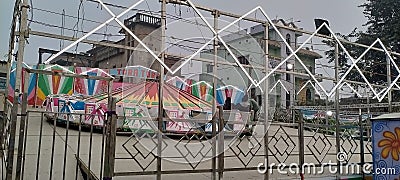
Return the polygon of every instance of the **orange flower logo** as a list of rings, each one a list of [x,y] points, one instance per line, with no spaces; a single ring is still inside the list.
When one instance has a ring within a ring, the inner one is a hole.
[[[383,135],[385,138],[379,141],[378,146],[379,147],[383,148],[381,152],[381,155],[385,160],[389,155],[390,152],[393,159],[393,160],[398,161],[399,161],[400,147],[400,128],[398,127],[395,128],[395,133],[389,131],[385,131],[383,134]]]

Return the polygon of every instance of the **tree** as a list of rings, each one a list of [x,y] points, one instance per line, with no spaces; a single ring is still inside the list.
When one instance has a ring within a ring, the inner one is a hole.
[[[359,6],[365,9],[363,12],[368,21],[363,25],[367,26],[367,32],[358,31],[355,28],[349,35],[337,34],[341,38],[361,44],[370,45],[378,38],[382,41],[386,48],[390,51],[400,52],[400,0],[368,0],[363,4]],[[386,74],[387,70],[386,62],[387,62],[386,55],[382,52],[370,50],[357,65],[370,83],[379,84],[384,84],[387,82],[387,78]],[[352,63],[349,58],[342,49],[339,49],[339,64],[342,72],[346,71]],[[350,55],[356,59],[367,49],[365,48],[348,44],[344,44]],[[359,72],[354,69],[349,74],[347,79],[362,82],[363,80]],[[331,49],[325,52],[331,62],[334,60],[334,50]],[[392,81],[398,75],[393,65],[391,67],[391,73]],[[326,40],[324,42],[329,46],[334,47],[334,42]],[[382,48],[378,43],[375,47]]]
[[[380,39],[394,51],[400,52],[400,11],[399,13],[400,5],[400,1],[396,0],[366,0],[368,1],[359,7],[364,7],[364,13],[368,20],[365,25],[369,27],[365,35],[370,35],[379,37]]]

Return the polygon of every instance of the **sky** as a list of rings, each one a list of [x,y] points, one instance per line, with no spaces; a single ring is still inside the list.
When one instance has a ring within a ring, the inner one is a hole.
[[[262,7],[272,19],[277,17],[291,21],[301,21],[296,24],[308,31],[315,31],[313,18],[323,18],[329,20],[331,28],[336,32],[345,33],[349,33],[356,27],[360,29],[364,29],[363,24],[367,21],[362,12],[364,10],[358,6],[364,3],[364,0],[304,0],[265,0],[261,1],[251,0],[244,1],[240,0],[192,0],[197,4],[238,14],[243,14],[252,9],[258,6]],[[2,0],[0,6],[0,16],[1,20],[0,33],[0,58],[5,59],[3,56],[7,53],[8,49],[9,33],[11,24],[14,1],[8,0]],[[64,8],[66,14],[77,15],[77,10],[80,0],[70,0],[66,1],[54,0],[31,0],[35,8],[45,9],[61,13]],[[51,49],[59,49],[59,42],[31,36],[25,52],[25,61],[29,63],[33,63],[37,62],[37,51],[39,47],[43,47]],[[89,2],[84,2],[86,18],[98,21],[103,21],[109,17],[106,12],[93,3]],[[60,16],[48,14],[34,10],[34,20],[45,22],[52,24],[60,24]],[[156,11],[159,7],[158,0],[148,0],[148,3],[142,3],[139,8],[150,9]],[[31,30],[61,33],[60,30],[54,30],[32,23]],[[138,2],[137,1],[119,1],[121,4],[126,5]],[[65,26],[71,28],[75,23],[67,20]],[[86,24],[84,30],[91,30],[91,24]],[[84,49],[91,48],[83,45],[80,48]],[[73,36],[67,32],[64,35]],[[174,11],[174,7],[168,10]],[[101,40],[101,36],[96,38]],[[116,2],[109,0],[108,2]],[[65,42],[66,45],[70,42]]]

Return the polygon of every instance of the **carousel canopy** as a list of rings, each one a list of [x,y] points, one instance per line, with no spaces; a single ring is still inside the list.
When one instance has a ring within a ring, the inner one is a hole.
[[[121,86],[113,91],[112,96],[117,98],[117,104],[125,106],[137,106],[139,105],[149,107],[158,107],[158,82],[147,81],[140,83],[134,84],[130,84],[126,83]],[[201,99],[191,94],[172,85],[165,83],[163,89],[163,102],[164,108],[169,109],[183,109],[199,111],[211,111],[212,105],[208,102]],[[87,100],[91,102],[103,103],[107,103],[107,98],[108,94],[102,94]]]

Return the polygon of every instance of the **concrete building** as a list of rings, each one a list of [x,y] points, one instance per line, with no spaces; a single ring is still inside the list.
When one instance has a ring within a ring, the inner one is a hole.
[[[256,66],[264,66],[264,25],[259,25],[226,35],[222,37],[238,59],[241,64]],[[288,94],[280,84],[276,86],[275,91],[269,95],[276,103],[277,107],[289,108],[292,105],[312,104],[315,94],[314,89],[310,86],[305,88],[297,94],[300,88],[310,79],[290,74],[276,73],[270,78],[270,89],[279,79],[289,92]],[[234,68],[229,65],[224,65],[220,64],[217,68],[217,77],[226,84],[233,85],[243,89],[251,88],[251,95],[257,99],[260,105],[262,103],[262,94],[259,88],[250,87],[251,83],[242,71],[238,67]],[[274,68],[283,60],[288,57],[291,53],[285,44],[272,27],[269,28],[269,50],[270,68]],[[311,72],[315,74],[315,60],[323,57],[315,52],[308,49],[301,49],[297,54]],[[284,40],[294,48],[298,46],[297,39],[302,35],[301,33],[285,29],[279,28],[280,33],[287,39]],[[307,71],[292,56],[280,69],[284,71],[288,64],[293,67],[292,71],[305,73]],[[218,52],[218,57],[222,61],[234,63],[235,61],[224,46],[221,43]],[[250,68],[245,68],[254,80],[261,80],[264,76],[261,70]],[[212,74],[212,64],[202,63],[202,74]],[[274,20],[276,24],[287,26],[294,28],[299,28],[293,23],[287,23],[283,20]],[[209,59],[212,59],[213,50],[207,50],[202,52],[201,57]],[[201,80],[209,81],[209,79],[200,77]]]
[[[125,30],[121,29],[119,33],[124,35],[122,39],[115,41],[102,40],[102,42],[128,46],[138,48],[138,51],[134,51],[130,50],[98,45],[94,45],[93,48],[84,53],[77,54],[65,52],[57,58],[51,61],[50,64],[57,64],[65,66],[70,66],[74,65],[84,67],[93,67],[106,69],[126,67],[128,65],[140,65],[151,68],[151,64],[148,62],[153,62],[154,58],[149,53],[145,52],[136,40]],[[128,28],[153,51],[160,51],[160,36],[161,18],[141,13],[137,13],[137,14],[124,20],[124,24]],[[56,54],[58,51],[40,48],[39,51],[39,63],[41,63],[42,54]],[[166,60],[167,65],[173,65]]]
[[[94,64],[93,67],[97,67],[106,69],[126,67],[128,64],[133,65],[142,65],[146,67],[146,62],[151,61],[148,59],[151,56],[137,57],[141,54],[139,54],[131,60],[135,62],[130,62],[131,56],[135,56],[136,53],[131,50],[121,49],[111,47],[99,46],[95,46],[87,52],[93,57]],[[129,18],[124,20],[124,25],[128,28],[153,51],[161,50],[159,49],[160,43],[156,43],[159,39],[152,37],[157,37],[159,29],[161,26],[161,18],[141,13],[137,13],[137,14]],[[125,30],[122,29],[118,32],[125,35],[125,37],[118,41],[104,41],[102,42],[112,43],[120,45],[123,45],[140,48],[139,43]]]
[[[94,63],[93,64],[93,59],[90,55],[86,53],[81,53],[77,54],[75,53],[65,52],[61,54],[56,58],[51,61],[50,60],[50,64],[57,64],[63,66],[75,66],[73,65],[80,67],[93,67]],[[43,62],[43,56],[44,54],[53,55],[59,52],[58,50],[54,50],[42,48],[39,48],[39,62],[37,63],[42,64]]]
[[[5,78],[7,75],[7,61],[5,60],[0,60],[0,77],[1,77]]]

